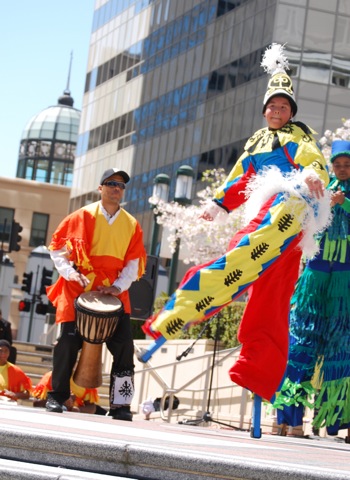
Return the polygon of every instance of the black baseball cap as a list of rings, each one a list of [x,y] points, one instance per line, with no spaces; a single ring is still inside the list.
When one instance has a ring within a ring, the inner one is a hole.
[[[10,344],[7,340],[3,339],[1,339],[0,342],[0,347],[6,347],[10,350],[11,345]]]
[[[100,185],[103,185],[104,181],[108,179],[110,177],[114,175],[120,175],[123,179],[125,183],[128,183],[130,179],[129,175],[124,171],[120,170],[119,170],[116,168],[111,168],[107,170],[103,173],[103,174],[100,181]]]

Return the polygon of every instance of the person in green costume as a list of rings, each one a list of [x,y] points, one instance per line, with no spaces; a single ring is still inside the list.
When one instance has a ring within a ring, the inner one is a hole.
[[[277,394],[274,405],[277,409],[277,419],[281,432],[285,432],[285,427],[303,425],[304,406],[316,409],[313,421],[314,432],[325,426],[328,435],[338,435],[339,430],[347,429],[346,443],[350,443],[350,262],[350,140],[334,140],[332,144],[332,153],[330,159],[334,173],[327,188],[332,191],[331,202],[333,213],[332,224],[319,236],[320,251],[306,266],[297,283],[291,303],[290,324],[290,344],[288,364],[284,382],[281,389]]]

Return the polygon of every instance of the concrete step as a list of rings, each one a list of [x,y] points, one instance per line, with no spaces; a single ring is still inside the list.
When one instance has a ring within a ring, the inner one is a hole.
[[[40,353],[28,352],[17,351],[17,357],[16,362],[17,364],[30,363],[39,363],[52,364],[52,355]]]
[[[340,443],[333,438],[314,440],[306,438],[291,438],[270,434],[264,430],[261,439],[252,438],[249,431],[238,431],[213,425],[207,427],[147,421],[135,414],[133,422],[116,421],[109,417],[68,412],[61,414],[47,413],[42,409],[6,404],[0,410],[0,419],[2,435],[0,445],[0,480],[21,479],[26,480],[74,480],[107,479],[109,475],[116,480],[121,476],[129,479],[176,480],[204,480],[235,479],[246,480],[259,479],[280,480],[286,478],[294,480],[349,480],[349,448],[344,442]],[[22,462],[10,465],[6,462]]]
[[[18,352],[25,352],[40,353],[44,353],[50,355],[52,355],[53,350],[53,346],[51,345],[46,345],[23,342],[15,341],[14,340],[13,344],[17,349]]]
[[[16,362],[17,367],[18,366],[29,376],[33,374],[37,374],[41,376],[42,376],[48,371],[52,370],[52,363],[47,362],[43,363],[29,362]]]
[[[56,480],[60,478],[66,480],[138,480],[134,477],[130,477],[111,475],[94,472],[89,472],[82,470],[70,469],[72,468],[66,469],[59,466],[50,466],[17,461],[1,459],[0,471],[2,480],[31,480],[35,479]]]

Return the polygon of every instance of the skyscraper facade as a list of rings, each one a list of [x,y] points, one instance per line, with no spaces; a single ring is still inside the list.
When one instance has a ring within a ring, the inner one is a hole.
[[[164,173],[171,177],[170,199],[174,195],[176,171],[182,165],[189,165],[195,170],[195,180],[199,180],[203,171],[223,167],[228,173],[238,158],[248,137],[257,129],[263,126],[262,103],[268,79],[260,64],[265,49],[274,42],[285,44],[298,107],[298,118],[322,135],[325,130],[340,127],[342,118],[350,117],[350,60],[349,56],[350,24],[350,2],[346,0],[96,0],[79,134],[70,204],[71,211],[98,198],[96,188],[102,172],[107,168],[116,166],[129,172],[132,178],[125,193],[126,209],[139,218],[145,229],[145,241],[149,244],[150,207],[147,200],[152,195],[152,183],[157,174]]]

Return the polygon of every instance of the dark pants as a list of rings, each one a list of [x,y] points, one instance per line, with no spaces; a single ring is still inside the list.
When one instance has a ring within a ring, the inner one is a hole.
[[[15,364],[16,363],[17,351],[16,347],[15,347],[11,345],[10,350],[10,354],[8,358],[8,361],[13,364]]]
[[[52,397],[60,403],[62,403],[70,397],[70,381],[76,362],[79,351],[82,347],[83,340],[76,328],[76,321],[71,322],[66,322],[61,324],[61,333],[54,348],[53,355],[52,391],[48,393]],[[113,362],[111,370],[111,384],[115,377],[122,377],[127,376],[133,378],[134,372],[134,362],[133,364],[134,349],[130,319],[130,315],[124,313],[119,319],[117,327],[115,332],[111,339],[106,342],[107,347],[113,357]]]

